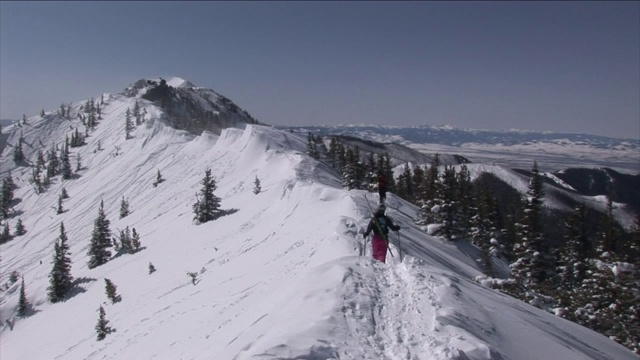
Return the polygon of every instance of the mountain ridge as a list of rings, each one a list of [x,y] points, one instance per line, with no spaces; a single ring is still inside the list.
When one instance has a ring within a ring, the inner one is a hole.
[[[85,138],[86,144],[71,150],[72,159],[82,159],[83,165],[69,181],[56,176],[45,191],[36,195],[29,181],[36,152],[60,145],[82,122],[74,116],[67,119],[52,113],[30,118],[24,126],[13,125],[3,136],[7,142],[0,160],[3,177],[10,171],[18,186],[9,223],[13,226],[19,216],[28,232],[1,245],[0,292],[0,357],[15,359],[120,359],[130,357],[169,359],[389,359],[410,358],[419,360],[472,359],[636,359],[635,355],[606,337],[482,286],[474,279],[481,274],[478,249],[462,242],[454,243],[428,235],[413,222],[419,209],[391,193],[388,197],[389,213],[403,229],[390,238],[393,254],[386,265],[373,260],[361,237],[377,195],[361,190],[345,191],[338,175],[327,166],[306,155],[305,136],[257,124],[196,134],[164,122],[165,111],[152,102],[115,94],[106,96],[103,117]],[[143,248],[140,252],[113,257],[108,263],[93,269],[87,268],[87,250],[97,209],[102,200],[114,234],[128,226],[137,228]],[[64,221],[71,249],[74,289],[62,303],[51,304],[46,297],[54,242]],[[205,169],[211,169],[217,184],[216,193],[228,215],[202,225],[194,225],[192,207]],[[4,287],[13,270],[23,276],[32,310],[24,320],[15,316],[21,282]],[[145,121],[126,136],[124,122],[126,110],[134,107],[137,100],[146,113]],[[114,331],[102,341],[96,341],[94,328],[101,305]],[[24,136],[27,163],[16,167],[10,155],[17,138]],[[105,296],[104,278],[115,282],[122,300],[111,304]],[[61,214],[54,210],[63,187],[69,194]],[[129,200],[132,214],[118,218],[120,200]],[[166,180],[155,187],[151,184],[160,170]],[[254,180],[260,178],[263,190],[254,194]],[[74,103],[70,114],[74,115],[86,102]],[[188,273],[196,273],[198,281],[191,282]],[[147,269],[152,262],[156,270],[152,275]]]

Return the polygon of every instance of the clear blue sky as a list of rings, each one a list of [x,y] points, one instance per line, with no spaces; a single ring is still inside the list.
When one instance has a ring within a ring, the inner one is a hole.
[[[265,123],[277,125],[309,125],[357,123],[407,125],[451,125],[464,128],[505,130],[512,128],[561,132],[577,132],[625,138],[640,138],[640,2],[194,2],[1,2],[0,7],[0,118],[14,118],[55,109],[63,102],[76,102],[106,92],[119,92],[138,79],[178,76],[221,93]]]

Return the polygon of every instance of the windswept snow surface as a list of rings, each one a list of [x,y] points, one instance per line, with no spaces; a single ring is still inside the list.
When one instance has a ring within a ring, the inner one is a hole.
[[[361,236],[377,197],[371,193],[343,190],[335,172],[305,155],[306,137],[261,126],[224,130],[219,137],[206,132],[198,137],[166,127],[158,120],[162,112],[149,103],[142,102],[151,118],[133,133],[134,139],[124,140],[124,112],[133,106],[134,99],[109,95],[102,120],[83,147],[73,149],[74,158],[80,152],[84,167],[77,178],[63,182],[57,177],[47,192],[36,196],[27,181],[29,168],[14,168],[11,173],[18,185],[15,209],[29,232],[2,245],[1,285],[15,269],[24,276],[27,296],[34,309],[24,320],[15,317],[19,291],[19,282],[0,295],[1,334],[0,359],[65,359],[413,359],[533,359],[638,359],[630,351],[601,335],[489,289],[471,280],[480,274],[476,249],[463,242],[451,243],[426,234],[413,224],[417,208],[389,194],[389,214],[402,228],[400,235],[392,234],[392,255],[386,265],[372,260],[370,247],[365,247]],[[144,249],[136,254],[120,256],[95,269],[87,269],[87,250],[101,199],[113,233],[128,226],[138,230]],[[71,248],[75,286],[67,301],[51,305],[46,298],[53,246],[63,220]],[[22,131],[33,155],[40,139],[48,148],[54,138],[59,144],[80,121],[33,117],[28,125],[9,135],[9,144]],[[194,225],[192,207],[206,168],[211,168],[226,216],[204,224]],[[96,341],[95,327],[101,304],[114,331],[102,341]],[[104,278],[112,280],[123,300],[112,305],[105,296]],[[57,215],[54,208],[63,186],[71,197],[64,202],[65,213]],[[127,198],[133,213],[119,220],[120,200]],[[6,174],[10,165],[9,147],[4,151],[1,173]],[[159,169],[166,181],[155,187],[151,186]],[[260,178],[262,193],[253,194],[254,178]],[[195,286],[186,272],[198,272]],[[152,262],[157,271],[149,275],[148,265]]]

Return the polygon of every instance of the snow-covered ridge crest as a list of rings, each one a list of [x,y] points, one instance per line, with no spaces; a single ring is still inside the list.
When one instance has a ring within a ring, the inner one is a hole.
[[[35,311],[22,320],[14,316],[19,296],[19,282],[0,293],[0,358],[5,359],[268,359],[508,359],[637,359],[635,355],[607,338],[484,287],[471,280],[480,273],[476,249],[430,237],[412,223],[418,209],[389,193],[389,213],[403,229],[391,239],[394,255],[386,265],[373,261],[360,236],[377,199],[373,193],[344,190],[335,172],[305,154],[306,136],[259,125],[223,129],[219,135],[205,130],[197,135],[168,126],[162,110],[149,101],[119,95],[106,97],[103,118],[87,139],[87,144],[72,150],[72,156],[81,156],[84,165],[76,178],[64,181],[57,176],[45,193],[35,194],[28,182],[31,167],[1,163],[11,169],[17,184],[15,209],[27,227],[27,234],[1,245],[0,285],[14,269],[24,276],[27,296]],[[86,251],[101,200],[113,232],[128,226],[140,233],[143,251],[116,257],[100,267],[88,269]],[[63,221],[69,239],[75,288],[65,301],[53,305],[46,299],[53,245]],[[31,152],[60,142],[81,120],[57,118],[51,114],[30,119],[30,124],[7,135],[13,139],[22,129]],[[211,168],[222,207],[230,214],[201,225],[194,224],[192,208],[205,170]],[[137,102],[147,111],[148,119],[125,139],[124,116]],[[99,306],[103,306],[112,331],[103,341],[96,341],[95,332]],[[112,304],[105,296],[105,278],[113,281],[122,300]],[[69,194],[60,215],[53,210],[63,186]],[[132,213],[122,219],[117,215],[122,198],[128,199]],[[165,181],[155,187],[151,184],[160,170]],[[254,179],[261,181],[262,190],[255,194]],[[402,245],[404,262],[399,262],[398,240]],[[193,284],[186,272],[196,273],[198,281]],[[157,270],[150,275],[149,264]]]

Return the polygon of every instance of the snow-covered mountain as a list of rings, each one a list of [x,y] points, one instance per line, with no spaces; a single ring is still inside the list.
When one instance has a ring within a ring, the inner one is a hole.
[[[227,98],[210,89],[196,86],[190,82],[181,78],[175,77],[169,80],[159,79],[141,79],[125,89],[123,96],[136,97],[151,101],[164,111],[164,120],[174,128],[187,130],[197,135],[206,130],[219,135],[223,128],[234,127],[242,128],[247,124],[261,124],[246,111],[242,109]]]
[[[364,125],[343,125],[341,126],[312,126],[298,127],[284,126],[279,128],[303,132],[309,131],[324,135],[349,135],[384,143],[394,143],[401,144],[425,153],[457,154],[477,163],[490,163],[514,168],[529,169],[535,159],[542,169],[548,171],[557,171],[572,167],[608,167],[625,173],[640,174],[640,134],[635,134],[634,138],[620,139],[584,134],[540,132],[516,130],[504,131],[472,130],[460,129],[449,126],[434,127],[427,125],[411,127]]]
[[[373,260],[361,237],[377,197],[364,191],[346,191],[335,171],[306,155],[306,134],[296,134],[253,123],[221,130],[219,135],[211,131],[191,132],[174,128],[167,110],[143,98],[140,89],[122,94],[105,94],[101,118],[82,146],[70,150],[74,159],[80,158],[83,166],[70,181],[55,177],[47,190],[37,195],[29,182],[36,153],[62,143],[77,128],[85,130],[77,114],[86,102],[73,103],[69,118],[48,113],[2,130],[0,176],[11,174],[17,186],[9,225],[13,226],[20,217],[28,232],[1,245],[0,285],[6,284],[13,270],[23,276],[31,312],[25,319],[16,318],[20,281],[3,288],[0,297],[0,358],[5,359],[385,359],[638,359],[636,355],[608,338],[488,288],[473,280],[481,274],[477,249],[462,242],[452,243],[427,235],[412,222],[418,209],[389,193],[389,214],[403,229],[391,238],[394,255],[386,265]],[[133,226],[141,236],[142,252],[114,257],[106,264],[90,270],[87,265],[89,242],[101,200],[112,232]],[[47,299],[53,247],[63,221],[71,249],[74,287],[65,302],[50,304]],[[192,207],[206,169],[211,169],[227,216],[199,225],[194,224]],[[145,122],[131,131],[131,139],[125,140],[124,114],[138,102],[146,113]],[[114,331],[98,342],[94,329],[101,305]],[[15,167],[11,154],[20,135],[24,138],[25,165]],[[104,278],[113,281],[122,300],[112,305],[105,296]],[[514,187],[521,186],[522,177],[506,168],[495,166]],[[56,206],[63,187],[69,194],[62,214],[56,214]],[[118,217],[122,197],[129,201],[132,213],[122,219]],[[166,180],[154,188],[152,184],[159,170]],[[259,178],[262,191],[254,194],[254,179]],[[198,273],[194,283],[188,272]],[[158,270],[148,273],[150,263]]]

